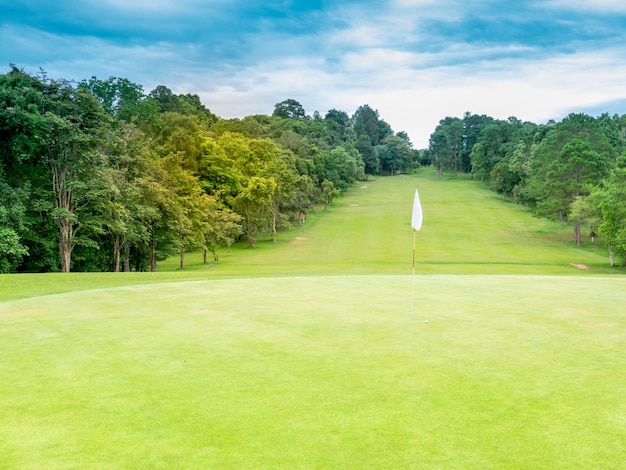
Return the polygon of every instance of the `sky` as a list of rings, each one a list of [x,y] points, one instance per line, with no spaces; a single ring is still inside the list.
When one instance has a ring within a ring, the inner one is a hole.
[[[176,93],[198,94],[205,106],[222,118],[240,118],[256,114],[272,114],[275,104],[290,98],[299,101],[309,115],[335,109],[353,114],[359,106],[369,104],[396,132],[405,130],[416,148],[424,148],[439,121],[447,116],[462,117],[465,112],[505,119],[511,116],[537,123],[560,120],[571,112],[626,114],[626,1],[615,0],[163,0],[0,0],[0,74],[9,71],[11,63],[33,75],[43,68],[50,78],[76,80],[118,77],[140,84],[146,93],[163,84]]]

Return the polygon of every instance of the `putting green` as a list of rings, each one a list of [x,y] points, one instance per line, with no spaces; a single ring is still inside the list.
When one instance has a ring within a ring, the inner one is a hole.
[[[539,276],[373,275],[235,279],[153,284],[59,294],[0,303],[0,413],[3,431],[0,440],[0,460],[5,468],[464,468],[618,468],[626,459],[626,321],[623,311],[626,283],[623,277]],[[410,298],[414,286],[414,312]]]

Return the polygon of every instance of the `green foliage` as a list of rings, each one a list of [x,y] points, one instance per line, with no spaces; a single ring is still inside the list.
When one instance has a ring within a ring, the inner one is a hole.
[[[239,217],[244,235],[250,244],[271,233],[276,242],[278,231],[304,219],[317,202],[326,205],[370,175],[413,172],[421,164],[434,164],[441,178],[444,172],[469,172],[505,197],[536,207],[540,214],[574,215],[573,204],[592,192],[604,182],[619,150],[624,148],[624,118],[617,116],[570,115],[561,122],[539,126],[512,118],[505,121],[467,113],[461,118],[443,118],[431,136],[429,149],[414,150],[406,132],[395,133],[370,105],[359,106],[351,117],[345,111],[331,109],[323,116],[316,111],[308,117],[301,104],[292,98],[276,104],[273,116],[258,115],[237,119],[220,119],[204,106],[197,95],[177,94],[162,84],[146,95],[141,85],[114,76],[104,80],[93,77],[77,84],[64,80],[51,80],[43,73],[35,77],[14,67],[0,78],[0,197],[5,259],[2,269],[11,271],[130,270],[156,269],[156,260],[179,252],[184,257],[185,247],[214,248],[220,243],[231,244],[238,235],[220,236],[221,216]],[[604,185],[595,208],[612,204]]]
[[[603,185],[599,188],[586,199],[587,203],[597,211],[593,214],[599,214],[600,222],[598,228],[600,233],[606,237],[606,242],[610,251],[611,261],[612,265],[614,262],[614,255],[621,256],[626,265],[626,158],[622,157],[618,162],[617,166],[613,171],[610,177],[605,181]]]
[[[243,231],[248,241],[249,246],[255,246],[257,237],[272,226],[272,218],[274,206],[273,201],[277,185],[273,177],[266,178],[264,177],[253,176],[239,195],[234,199],[233,204],[234,208],[242,215]]]
[[[615,158],[615,151],[610,145],[606,137],[600,130],[594,119],[584,115],[571,115],[553,127],[533,150],[529,186],[531,197],[536,201],[538,213],[542,215],[565,217],[576,197],[589,194],[590,188],[606,177]]]
[[[303,119],[306,117],[306,113],[304,109],[301,104],[297,101],[293,99],[288,99],[276,104],[272,116],[287,119]]]
[[[134,83],[124,78],[110,77],[105,80],[100,80],[94,76],[88,80],[84,80],[79,84],[79,88],[84,88],[99,100],[104,110],[110,115],[124,121],[129,122],[139,116],[141,104],[145,97],[142,86]]]

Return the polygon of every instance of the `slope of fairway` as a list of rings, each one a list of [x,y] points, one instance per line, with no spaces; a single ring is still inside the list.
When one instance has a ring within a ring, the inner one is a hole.
[[[411,276],[338,276],[216,280],[88,291],[0,303],[0,414],[1,418],[0,461],[6,469],[246,468],[445,469],[555,469],[619,468],[626,459],[626,321],[623,314],[626,280],[622,278],[547,276],[415,276],[416,311],[410,312]]]
[[[620,271],[609,268],[607,252],[599,244],[586,239],[583,247],[576,246],[572,239],[572,226],[533,217],[528,208],[505,201],[482,184],[462,176],[436,179],[434,171],[425,170],[416,176],[398,176],[378,179],[354,188],[331,206],[327,214],[314,214],[307,226],[281,233],[277,246],[266,240],[253,249],[239,245],[231,257],[222,257],[222,263],[214,270],[226,273],[236,272],[245,275],[328,274],[406,274],[411,272],[413,237],[410,221],[415,188],[419,188],[424,214],[424,225],[416,237],[416,272],[444,274],[582,274],[575,265],[587,267],[585,274],[608,274]]]

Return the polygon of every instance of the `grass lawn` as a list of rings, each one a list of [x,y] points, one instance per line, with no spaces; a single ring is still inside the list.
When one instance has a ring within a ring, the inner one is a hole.
[[[428,170],[421,175],[378,179],[356,187],[324,213],[313,213],[306,225],[281,234],[278,244],[262,241],[255,250],[239,245],[212,267],[203,266],[198,256],[190,253],[185,271],[175,271],[176,259],[161,263],[159,273],[40,275],[0,276],[0,467],[10,469],[244,468],[449,469],[619,469],[626,459],[626,278],[622,269],[609,268],[603,248],[587,240],[581,249],[569,241],[569,227],[533,218],[525,208],[506,203],[473,181],[451,178],[438,182]],[[412,232],[409,225],[414,186],[421,191],[425,226],[417,235],[416,276],[411,276]]]

